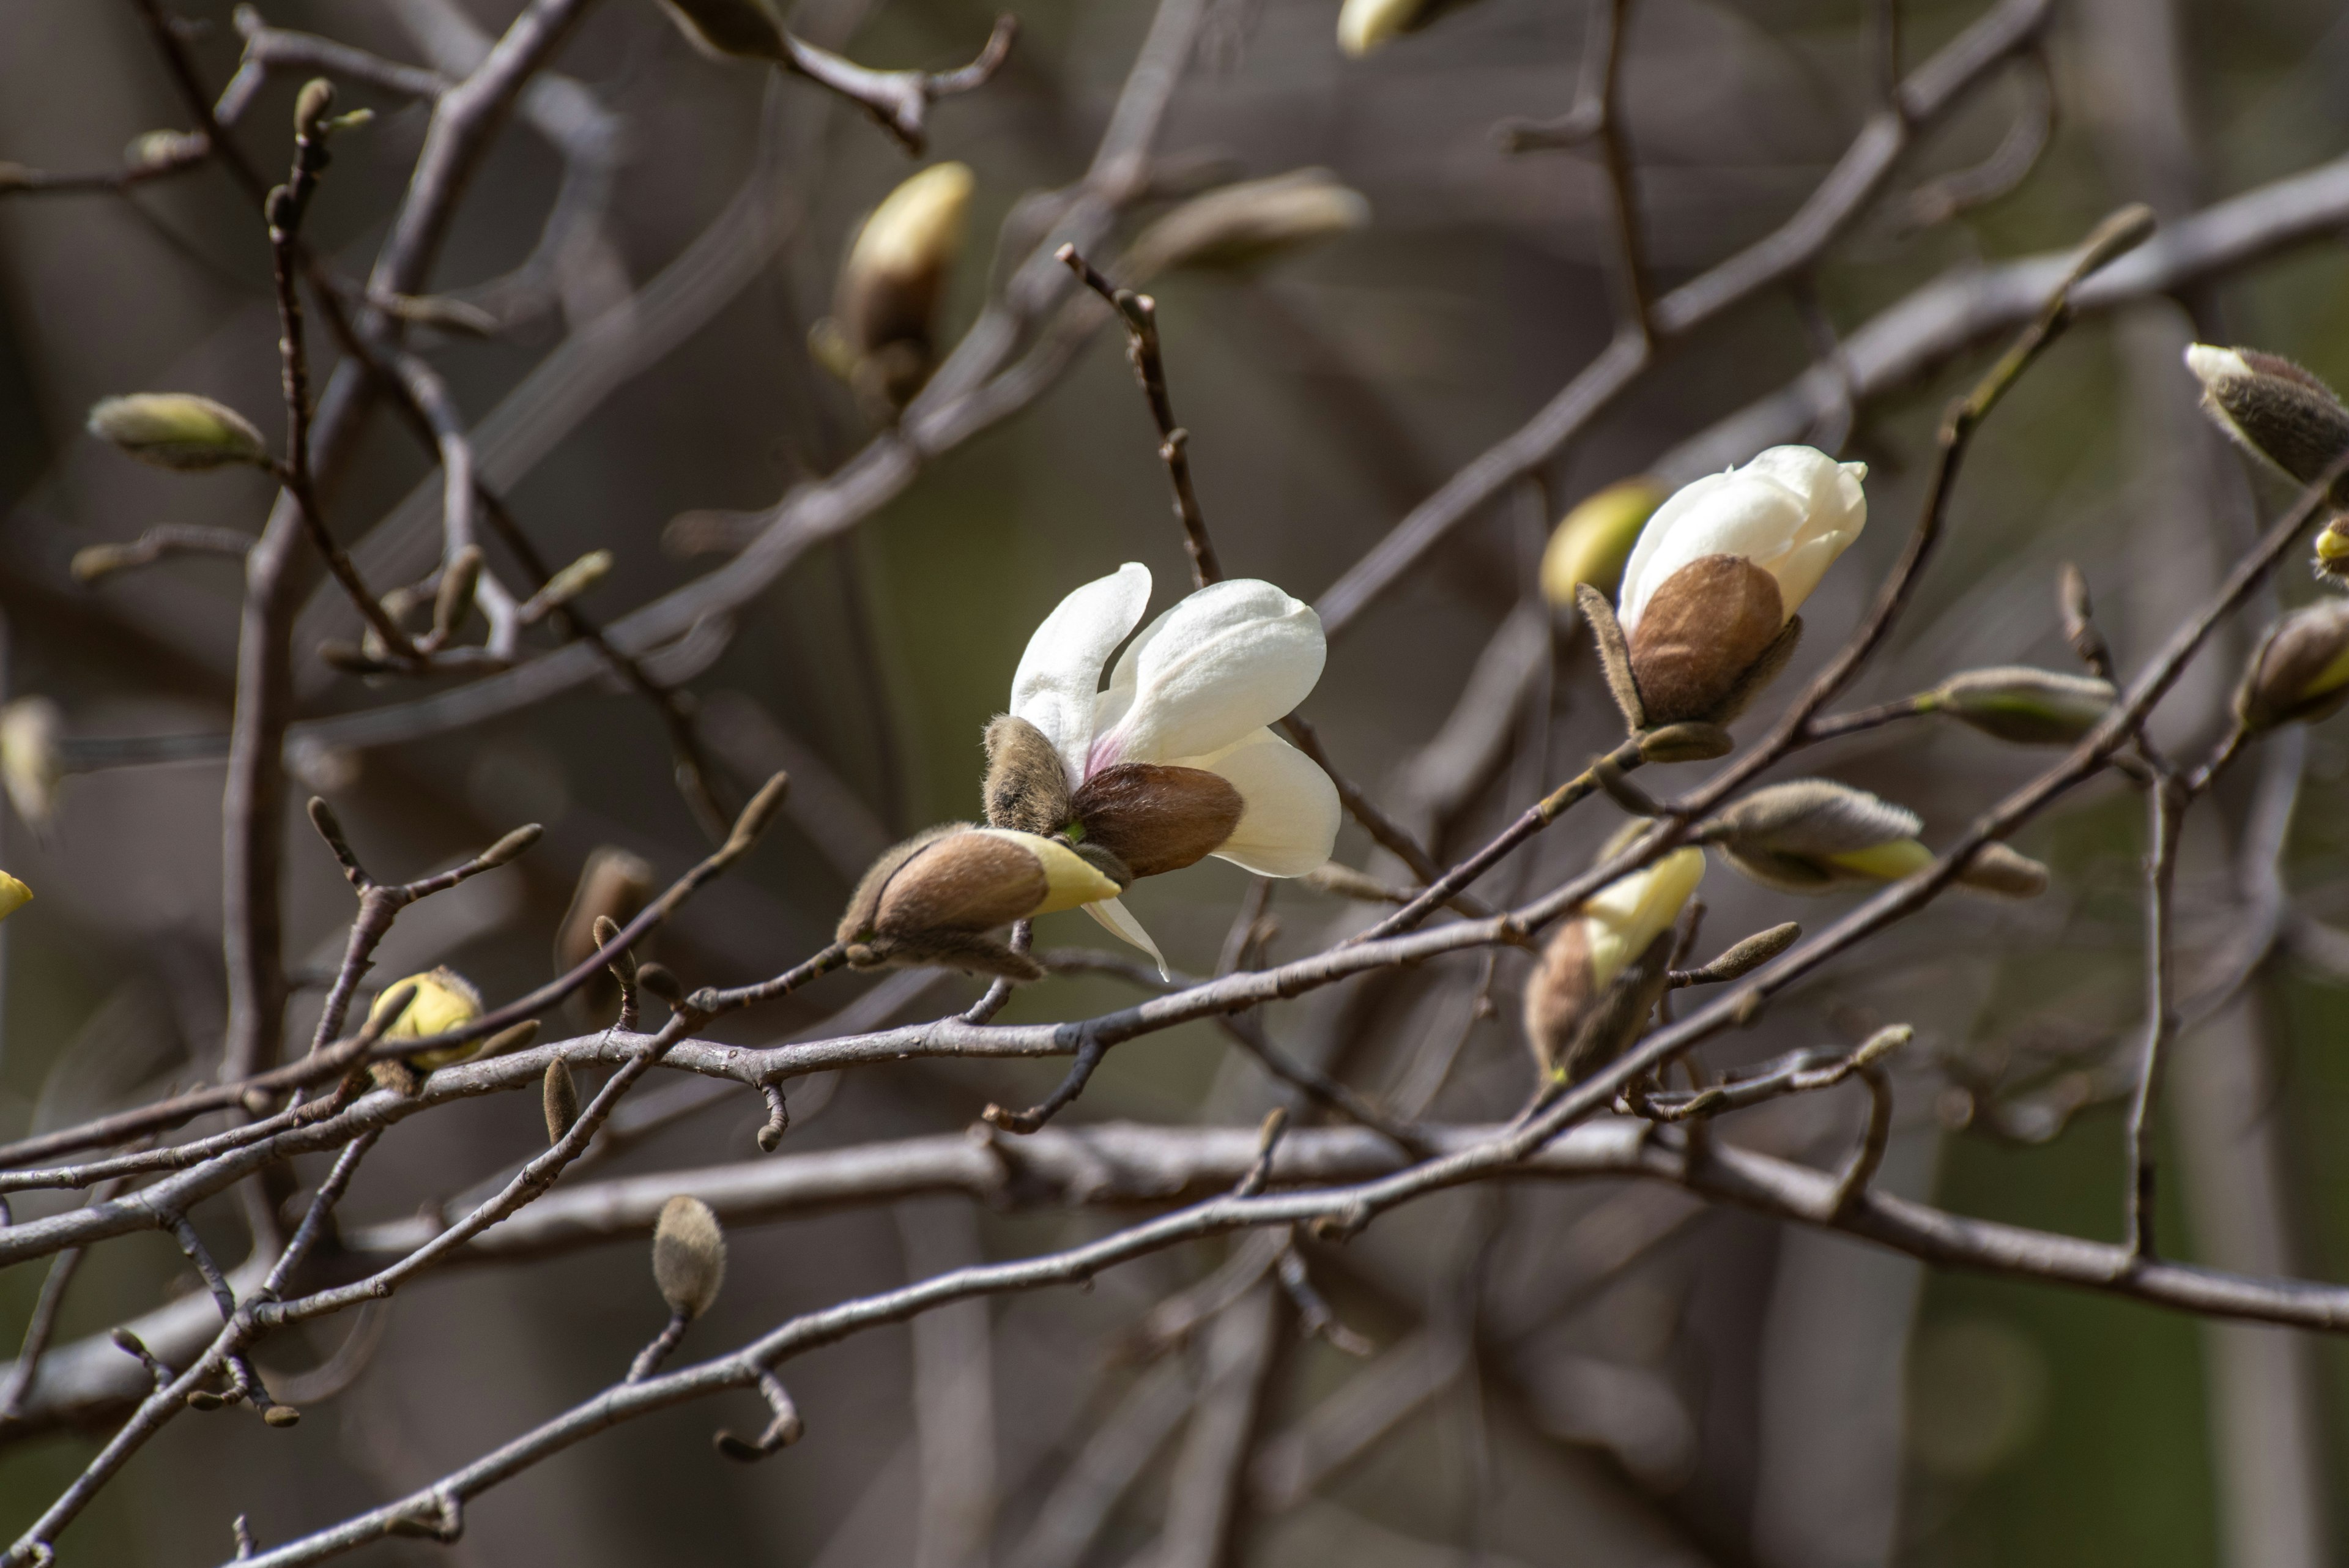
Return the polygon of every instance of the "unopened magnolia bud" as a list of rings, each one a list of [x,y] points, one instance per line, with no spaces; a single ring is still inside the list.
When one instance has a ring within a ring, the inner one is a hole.
[[[2117,696],[2112,683],[2097,679],[2021,667],[2002,667],[1965,672],[1951,678],[1920,699],[1920,707],[1948,714],[1995,738],[2021,744],[2074,744],[2103,720]]]
[[[779,771],[769,777],[739,814],[724,846],[724,852],[734,857],[745,853],[756,843],[781,811],[787,798],[791,781],[788,773]]]
[[[1704,874],[1702,851],[1682,847],[1602,888],[1563,922],[1546,947],[1525,993],[1525,1021],[1527,1037],[1543,1074],[1572,1082],[1619,1054],[1640,1033],[1668,984],[1671,928]]]
[[[1049,738],[1030,722],[1007,714],[993,719],[984,734],[988,765],[982,790],[987,825],[1049,836],[1063,832],[1074,817],[1066,764]]]
[[[651,895],[655,883],[654,867],[643,857],[617,846],[603,846],[591,852],[584,866],[570,905],[559,926],[552,959],[557,974],[568,973],[606,944],[598,933],[599,923],[608,921],[616,929],[638,913]],[[588,981],[580,993],[584,1004],[591,1013],[601,1014],[611,1005],[616,992],[616,980],[605,970]]]
[[[297,1407],[281,1403],[273,1403],[261,1413],[265,1424],[274,1428],[281,1429],[289,1428],[298,1424],[301,1418],[301,1412]]]
[[[934,322],[950,269],[960,252],[974,180],[967,164],[946,162],[928,167],[902,182],[878,205],[860,228],[837,281],[833,315],[817,331],[819,356],[847,379],[875,412],[904,407],[927,379],[935,359]]]
[[[2009,898],[2032,898],[2046,890],[2051,877],[2046,866],[2001,843],[1991,842],[1979,848],[1958,877],[1959,884],[1975,890]]]
[[[531,1019],[509,1026],[490,1035],[481,1044],[477,1059],[486,1060],[525,1048],[534,1042],[542,1027],[540,1020]]]
[[[332,109],[336,95],[333,83],[325,78],[314,78],[302,86],[297,95],[294,119],[297,132],[305,136],[314,135],[319,123]]]
[[[2349,451],[2349,410],[2322,380],[2293,362],[2255,350],[2194,344],[2186,350],[2186,365],[2205,386],[2204,408],[2242,445],[2303,485],[2314,483]],[[2335,483],[2335,501],[2349,495],[2349,485]]]
[[[507,864],[536,844],[543,835],[542,825],[532,823],[511,830],[477,857],[478,863],[486,867],[493,868]]]
[[[1071,832],[1081,852],[1097,849],[1114,858],[1105,868],[1114,878],[1121,866],[1133,877],[1162,874],[1191,866],[1226,842],[1245,811],[1239,790],[1219,774],[1202,769],[1166,764],[1130,763],[1108,767],[1092,774],[1076,792],[1071,802],[1077,826]]]
[[[603,548],[586,553],[557,572],[517,609],[519,618],[526,623],[533,623],[585,593],[611,571],[616,561],[612,552]]]
[[[45,697],[35,696],[19,699],[0,708],[0,781],[19,816],[36,831],[46,828],[54,816],[57,794],[65,772],[63,754],[63,712],[57,703]]]
[[[764,0],[658,0],[662,7],[698,50],[713,58],[734,57],[775,60],[784,59],[783,25],[778,13]]]
[[[1619,585],[1623,569],[1645,524],[1671,492],[1656,479],[1640,475],[1609,485],[1575,505],[1556,526],[1545,550],[1539,568],[1539,589],[1549,602],[1562,607],[1575,604],[1577,585],[1587,583],[1611,597]]]
[[[1697,830],[1699,837],[1713,844],[1735,869],[1767,886],[1792,892],[1820,892],[1847,882],[1895,880],[1931,862],[1931,854],[1915,836],[1922,824],[1913,812],[1858,789],[1825,780],[1804,780],[1769,786],[1748,794]]]
[[[1179,268],[1246,269],[1256,267],[1308,244],[1367,227],[1371,217],[1369,201],[1325,169],[1308,168],[1273,177],[1228,184],[1187,201],[1149,224],[1134,241],[1120,271],[1124,282],[1136,286],[1163,271]]]
[[[1768,962],[1798,940],[1803,931],[1798,922],[1785,922],[1748,937],[1733,945],[1690,976],[1690,983],[1718,983],[1736,980]]]
[[[13,875],[0,870],[0,919],[5,919],[31,901],[34,896],[29,887]]]
[[[2094,622],[2092,604],[2085,575],[2075,564],[2066,562],[2059,571],[2057,589],[2058,607],[2065,639],[2077,656],[2093,670],[2108,673],[2112,668],[2108,647]]]
[[[1786,620],[1778,583],[1772,574],[1742,556],[1716,554],[1693,560],[1655,588],[1628,641],[1630,665],[1649,724],[1661,725],[1691,721],[1723,722],[1784,667],[1799,636],[1799,619]]]
[[[549,1062],[543,1081],[543,1103],[549,1144],[553,1146],[559,1143],[576,1120],[580,1110],[580,1102],[575,1080],[567,1064],[558,1057]]]
[[[953,824],[930,830],[885,852],[860,881],[836,931],[853,967],[863,969],[895,963],[934,963],[1024,981],[1041,977],[1037,964],[985,934],[1018,919],[1114,897],[1122,888],[1063,842],[1023,832]]]
[[[159,169],[202,156],[208,151],[208,139],[201,132],[158,130],[139,134],[127,145],[124,154],[126,163],[137,169]]]
[[[442,966],[397,981],[378,996],[369,1013],[370,1023],[389,1012],[405,988],[413,987],[412,995],[378,1038],[388,1041],[431,1037],[468,1024],[480,1016],[484,1005],[479,990],[451,968]],[[404,1058],[411,1066],[427,1071],[466,1058],[477,1051],[480,1042],[468,1042],[425,1051]]]
[[[2287,722],[2320,721],[2339,709],[2349,697],[2349,600],[2329,597],[2282,617],[2271,628],[2251,658],[2233,701],[2237,717],[2248,729],[2258,732]]]
[[[686,989],[677,975],[665,965],[656,962],[645,962],[637,966],[636,978],[639,986],[674,1010],[684,1002]]]
[[[726,1265],[726,1245],[718,1217],[702,1199],[680,1193],[667,1199],[657,1219],[653,1242],[653,1272],[661,1294],[674,1313],[689,1319],[702,1315],[713,1304],[722,1286]]]
[[[212,399],[186,393],[144,393],[103,399],[93,407],[87,421],[89,431],[141,461],[160,467],[191,472],[237,464],[266,465],[268,453],[261,432],[240,414]]]

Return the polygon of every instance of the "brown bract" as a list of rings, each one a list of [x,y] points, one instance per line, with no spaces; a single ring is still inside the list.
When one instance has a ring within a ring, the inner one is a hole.
[[[2349,648],[2349,600],[2327,598],[2282,618],[2269,633],[2254,655],[2234,704],[2239,718],[2255,732],[2288,722],[2323,719],[2349,701],[2349,683],[2338,683],[2323,690],[2314,690],[2322,674]]]
[[[1783,601],[1775,578],[1744,556],[1715,555],[1697,558],[1673,574],[1651,597],[1630,639],[1630,660],[1648,725],[1713,719],[1777,639],[1785,625]]]
[[[1039,858],[1019,844],[976,830],[968,824],[950,824],[928,830],[885,852],[864,875],[835,932],[853,968],[866,969],[903,963],[933,963],[1020,980],[1038,979],[1042,971],[1031,961],[985,933],[1030,914],[1048,897],[1049,878]]]
[[[1528,1043],[1534,1051],[1538,1069],[1546,1075],[1557,1067],[1589,1002],[1592,991],[1588,926],[1582,919],[1575,918],[1563,921],[1544,950],[1525,990],[1524,1018]]]
[[[984,735],[988,766],[983,790],[985,817],[989,826],[1050,836],[1062,832],[1074,817],[1064,763],[1049,739],[1033,723],[1006,713],[991,721]]]
[[[1083,831],[1080,845],[1107,849],[1136,877],[1162,874],[1194,865],[1228,839],[1243,815],[1244,803],[1237,790],[1226,779],[1206,770],[1170,765],[1135,763],[1107,768],[1091,776],[1073,796],[1074,814]]]

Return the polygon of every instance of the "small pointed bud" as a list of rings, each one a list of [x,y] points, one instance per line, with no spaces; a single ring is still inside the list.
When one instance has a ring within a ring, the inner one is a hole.
[[[1764,885],[1792,892],[1820,892],[1847,882],[1897,879],[1931,862],[1931,853],[1914,837],[1922,824],[1914,813],[1868,793],[1826,780],[1804,780],[1769,786],[1745,796],[1697,830],[1698,837],[1713,844],[1736,869]]]
[[[1102,769],[1090,776],[1071,798],[1079,846],[1102,848],[1137,877],[1174,871],[1196,863],[1229,838],[1244,814],[1244,802],[1237,787],[1218,774],[1203,769],[1153,763],[1127,763]]]
[[[483,554],[478,546],[469,545],[460,549],[444,567],[434,602],[432,633],[437,645],[443,645],[455,636],[471,609],[484,563]]]
[[[1592,633],[1594,646],[1609,692],[1629,732],[1638,733],[1647,730],[1649,722],[1638,685],[1632,674],[1629,647],[1613,609],[1604,594],[1588,584],[1576,587],[1576,600]]]
[[[2108,672],[2112,668],[2108,646],[2094,622],[2092,604],[2085,575],[2075,564],[2067,562],[2060,569],[2057,590],[2058,606],[2065,639],[2081,660],[2094,670]]]
[[[142,133],[132,140],[125,148],[124,158],[126,164],[138,169],[160,169],[205,155],[209,146],[208,139],[201,132],[158,130]]]
[[[336,96],[333,82],[324,78],[314,78],[303,85],[297,95],[294,118],[297,134],[306,138],[316,135],[320,123],[332,109]]]
[[[1357,869],[1332,859],[1299,878],[1302,884],[1330,895],[1366,902],[1389,903],[1408,902],[1410,896]]]
[[[1905,1023],[1887,1026],[1875,1032],[1851,1054],[1850,1061],[1854,1067],[1870,1066],[1905,1045],[1913,1038],[1914,1027]]]
[[[730,833],[724,850],[729,856],[738,856],[748,851],[764,833],[787,800],[790,780],[788,773],[779,772],[771,776],[742,809]]]
[[[491,1035],[481,1043],[476,1060],[486,1060],[526,1048],[534,1042],[542,1027],[540,1020],[531,1019],[512,1025]]]
[[[1605,487],[1575,505],[1557,525],[1545,550],[1539,568],[1539,586],[1544,597],[1553,605],[1572,606],[1576,601],[1578,585],[1588,584],[1610,598],[1619,587],[1625,565],[1644,524],[1671,493],[1667,487],[1653,478],[1640,475]]]
[[[576,599],[608,575],[615,564],[614,553],[606,549],[592,550],[561,569],[518,608],[518,617],[526,624],[533,623],[554,610]]]
[[[1777,579],[1742,556],[1714,555],[1697,558],[1665,580],[1649,598],[1628,643],[1630,668],[1649,724],[1663,725],[1690,721],[1716,721],[1779,639],[1787,623]]]
[[[2014,898],[2033,898],[2044,892],[2049,884],[2050,875],[2046,866],[2001,843],[1991,842],[1978,850],[1958,877],[1959,884],[1973,890]]]
[[[65,769],[63,753],[64,715],[57,703],[45,696],[21,698],[0,708],[0,781],[20,818],[37,831],[45,829],[53,818]]]
[[[2293,362],[2255,350],[2194,344],[2186,350],[2186,364],[2205,387],[2204,409],[2242,445],[2302,485],[2313,483],[2349,451],[2349,410],[2322,380]],[[2335,484],[2335,499],[2349,495],[2349,485]]]
[[[697,50],[712,58],[739,57],[781,60],[786,57],[782,20],[768,0],[659,0],[660,5]]]
[[[1718,983],[1737,980],[1774,959],[1799,940],[1803,929],[1798,922],[1785,922],[1741,940],[1693,973],[1692,983]]]
[[[984,737],[988,765],[982,790],[987,825],[1049,836],[1061,833],[1074,818],[1067,766],[1051,742],[1032,722],[1007,714],[997,717],[988,725]]]
[[[1715,724],[1693,722],[1669,725],[1643,732],[1638,737],[1640,760],[1650,763],[1666,763],[1712,760],[1727,754],[1734,749],[1734,740],[1727,731]]]
[[[580,1101],[575,1079],[568,1064],[559,1056],[548,1063],[543,1081],[543,1103],[549,1146],[558,1145],[578,1117]]]
[[[470,981],[445,965],[399,981],[378,996],[368,1015],[370,1023],[388,1015],[393,1020],[378,1036],[385,1041],[428,1038],[460,1027],[479,1017],[484,1008],[481,995]],[[471,1056],[479,1048],[476,1041],[426,1051],[405,1058],[411,1066],[427,1071]],[[411,989],[403,1008],[402,993]]]
[[[298,1424],[301,1418],[301,1412],[297,1407],[281,1403],[274,1403],[262,1412],[265,1424],[274,1428],[280,1429],[289,1428]]]
[[[836,931],[854,968],[873,968],[893,963],[936,963],[1023,980],[1039,978],[1036,963],[984,934],[1019,919],[1115,897],[1122,888],[1063,842],[1016,831],[952,824],[921,834],[885,853],[861,880]]]
[[[1371,215],[1369,202],[1326,169],[1308,168],[1265,179],[1235,182],[1191,199],[1153,222],[1137,237],[1119,270],[1123,280],[1134,286],[1164,271],[1177,269],[1253,270],[1307,245],[1367,227]]]
[[[657,1284],[672,1312],[689,1319],[702,1315],[713,1304],[722,1286],[726,1266],[726,1243],[718,1217],[702,1199],[680,1193],[668,1199],[658,1215],[653,1242],[653,1269]]]
[[[540,824],[525,824],[507,833],[477,857],[478,862],[485,867],[494,868],[507,864],[534,846],[543,837],[543,828]]]
[[[2021,667],[2001,667],[1963,672],[1948,680],[1921,700],[1930,711],[1944,712],[1995,738],[2020,744],[2072,745],[2101,722],[2117,697],[2113,684],[2098,679]]]
[[[104,399],[92,407],[88,421],[88,431],[144,462],[177,471],[196,472],[229,465],[266,465],[267,449],[260,431],[242,415],[212,399],[186,393],[142,393]]]
[[[604,950],[618,940],[624,929],[609,916],[598,916],[594,922],[593,932],[594,945],[589,953]],[[608,968],[619,979],[633,984],[637,966],[632,953],[624,948],[617,950],[609,961]]]
[[[2337,711],[2349,697],[2349,600],[2330,597],[2282,617],[2269,630],[2250,661],[2233,704],[2239,720],[2254,733],[2289,722],[2319,721]]]
[[[552,959],[556,974],[568,973],[606,944],[597,932],[600,925],[610,922],[615,931],[639,912],[654,891],[655,869],[645,858],[615,846],[602,846],[588,854],[570,904],[559,925]],[[610,1005],[616,992],[616,981],[606,971],[583,987],[582,999],[590,1014],[602,1015]]]
[[[951,268],[959,254],[975,181],[968,166],[950,161],[924,169],[893,189],[861,226],[837,280],[831,330],[842,339],[853,385],[885,408],[902,408],[926,382],[934,361],[935,319]]]
[[[636,974],[638,985],[674,1011],[683,1004],[687,992],[681,981],[666,965],[650,961],[638,964]]]

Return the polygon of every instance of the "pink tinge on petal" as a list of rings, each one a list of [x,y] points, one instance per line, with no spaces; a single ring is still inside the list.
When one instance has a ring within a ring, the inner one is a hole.
[[[1091,745],[1081,776],[1072,782],[1080,785],[1085,779],[1118,763],[1123,753],[1123,729],[1095,738]]]

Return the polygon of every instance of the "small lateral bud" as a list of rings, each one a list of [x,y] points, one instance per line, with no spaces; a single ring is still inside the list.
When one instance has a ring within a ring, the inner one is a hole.
[[[2019,898],[2036,897],[2049,886],[2050,873],[2044,865],[2002,843],[1991,842],[1979,848],[1958,877],[1959,884],[1973,890],[2002,897]]]
[[[657,1287],[673,1313],[688,1319],[698,1318],[713,1304],[722,1286],[726,1265],[726,1246],[721,1227],[715,1213],[700,1199],[680,1193],[668,1199],[659,1213],[653,1240],[653,1270]]]
[[[298,1424],[301,1419],[301,1412],[296,1407],[281,1403],[271,1405],[261,1413],[265,1424],[274,1428],[282,1429],[289,1428]]]
[[[482,867],[493,868],[503,866],[525,852],[538,842],[543,834],[543,826],[534,823],[524,825],[509,832],[482,852],[477,858]]]
[[[1690,976],[1690,983],[1719,983],[1739,979],[1778,956],[1801,938],[1802,929],[1798,922],[1786,922],[1744,938]]]
[[[819,357],[845,375],[873,412],[885,413],[905,406],[926,381],[935,359],[935,319],[950,270],[960,253],[975,180],[968,165],[949,161],[926,168],[901,183],[886,196],[860,227],[836,284],[833,315],[817,331]]]
[[[659,0],[660,5],[696,49],[713,59],[731,57],[779,60],[786,57],[781,18],[766,0]]]
[[[2322,380],[2292,361],[2255,350],[2194,344],[2185,351],[2187,367],[2204,384],[2204,409],[2240,444],[2301,484],[2313,483],[2349,451],[2349,410]],[[2349,496],[2349,484],[2335,483],[2334,500]]]
[[[124,156],[126,163],[135,168],[150,170],[163,168],[204,155],[208,149],[208,140],[202,133],[158,129],[140,134],[126,146]]]
[[[1952,677],[1920,699],[1920,707],[1945,713],[1991,736],[2018,744],[2066,745],[2075,743],[2103,720],[2116,698],[2116,688],[2106,680],[2023,667],[2002,667],[1964,672]]]
[[[1192,198],[1150,223],[1135,240],[1120,269],[1122,279],[1134,287],[1163,271],[1176,269],[1252,270],[1315,243],[1368,227],[1371,218],[1370,202],[1325,168],[1308,168],[1268,178],[1232,183]]]
[[[2107,671],[2110,668],[2109,649],[2094,623],[2092,604],[2085,576],[2075,563],[2065,562],[2059,572],[2057,590],[2058,607],[2066,640],[2080,659],[2093,669]]]
[[[1611,597],[1619,585],[1625,565],[1645,523],[1671,492],[1657,479],[1640,476],[1611,483],[1576,504],[1557,525],[1546,547],[1539,568],[1539,589],[1550,603],[1563,607],[1575,605],[1578,586],[1585,584]]]
[[[725,849],[729,855],[739,855],[745,852],[756,843],[781,810],[787,797],[790,782],[788,773],[779,772],[770,777],[740,812],[729,836]]]
[[[610,573],[616,561],[612,552],[604,548],[588,552],[558,571],[517,610],[518,618],[526,624],[536,622],[554,610],[576,599]]]
[[[234,410],[209,398],[185,393],[141,393],[104,399],[93,406],[87,422],[89,431],[140,461],[167,469],[194,472],[231,465],[267,465],[267,448],[258,429]]]
[[[0,781],[20,818],[39,832],[52,822],[65,771],[63,753],[64,722],[62,711],[55,701],[40,695],[18,699],[0,708]]]
[[[568,1064],[559,1056],[548,1063],[543,1081],[543,1103],[549,1146],[558,1145],[576,1120],[580,1110],[580,1100],[575,1079]]]
[[[636,976],[639,986],[673,1010],[682,1006],[687,992],[680,980],[665,965],[656,962],[645,962],[637,966]]]
[[[1914,1027],[1906,1023],[1890,1025],[1877,1031],[1852,1054],[1850,1060],[1854,1068],[1871,1065],[1905,1045],[1913,1038]]]
[[[525,1048],[534,1042],[541,1029],[540,1020],[531,1019],[512,1025],[491,1035],[481,1044],[477,1059],[486,1060]]]
[[[2237,719],[2255,733],[2290,722],[2316,721],[2329,716],[2349,700],[2349,600],[2330,597],[2280,618],[2268,631],[2250,660],[2233,701]]]
[[[1332,859],[1298,879],[1304,885],[1331,895],[1367,902],[1390,904],[1408,901],[1409,896],[1361,871]]]
[[[398,1004],[403,988],[413,987],[412,995],[378,1038],[388,1041],[427,1038],[461,1027],[481,1015],[482,997],[471,982],[446,965],[400,980],[379,995],[368,1015],[372,1023]],[[475,1054],[480,1042],[467,1042],[425,1051],[404,1058],[410,1066],[426,1072]]]
[[[315,136],[321,121],[332,109],[336,99],[336,91],[332,81],[323,78],[314,78],[304,84],[297,94],[294,118],[297,133],[305,137]]]
[[[556,974],[567,973],[602,949],[610,939],[598,933],[608,923],[613,933],[641,910],[652,892],[656,875],[651,863],[630,851],[613,846],[602,846],[591,852],[584,865],[571,903],[559,925],[552,959]],[[582,1000],[590,1012],[600,1014],[610,1006],[616,991],[616,981],[607,972],[596,976],[583,988]]]
[[[456,635],[471,608],[485,559],[480,547],[469,545],[459,550],[443,569],[434,604],[432,634],[436,646],[444,645]]]

